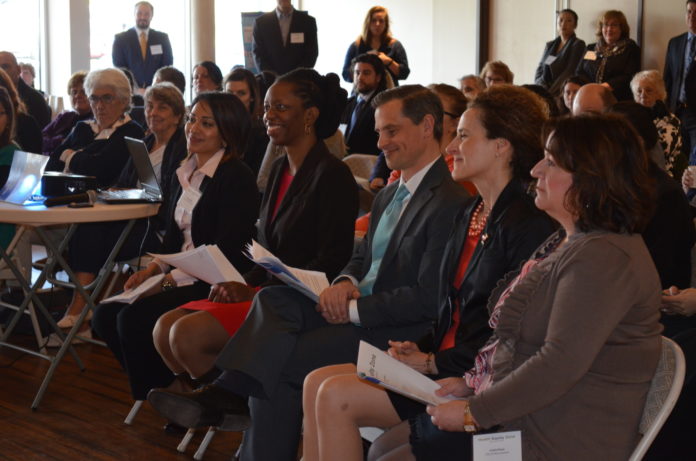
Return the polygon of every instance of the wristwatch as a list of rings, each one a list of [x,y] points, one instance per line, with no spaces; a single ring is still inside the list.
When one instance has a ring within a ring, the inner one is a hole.
[[[164,292],[172,290],[176,287],[176,285],[170,278],[165,276],[162,280],[161,287],[161,291]]]
[[[469,406],[468,401],[465,407],[463,420],[464,424],[464,428],[465,432],[473,433],[477,432],[478,428],[477,427]]]

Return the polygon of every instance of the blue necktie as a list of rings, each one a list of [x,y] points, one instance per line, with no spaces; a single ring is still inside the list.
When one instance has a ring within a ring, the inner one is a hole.
[[[371,266],[368,272],[358,285],[358,287],[362,296],[370,295],[372,291],[383,257],[401,213],[402,203],[410,194],[405,185],[401,184],[397,190],[390,204],[388,205],[380,219],[373,237]]]

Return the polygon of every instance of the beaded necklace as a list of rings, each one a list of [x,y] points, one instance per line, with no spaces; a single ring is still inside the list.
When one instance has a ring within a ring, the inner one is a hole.
[[[468,232],[468,236],[473,237],[480,235],[484,228],[485,228],[490,211],[481,216],[484,207],[484,203],[485,202],[481,201],[472,214],[469,225]]]

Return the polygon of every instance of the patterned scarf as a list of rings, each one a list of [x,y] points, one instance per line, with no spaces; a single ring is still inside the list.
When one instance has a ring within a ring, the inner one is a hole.
[[[599,58],[601,58],[598,70],[596,76],[596,83],[603,83],[603,78],[606,65],[608,58],[622,54],[625,50],[630,42],[629,38],[622,39],[612,46],[607,45],[603,38],[600,38],[597,43],[595,50]]]

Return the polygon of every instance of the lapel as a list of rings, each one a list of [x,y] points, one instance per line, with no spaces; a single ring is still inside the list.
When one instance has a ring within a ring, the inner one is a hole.
[[[688,42],[688,33],[685,33],[679,41],[677,57],[676,56],[677,61],[676,66],[678,79],[679,83],[678,88],[681,88],[682,83],[684,79],[684,67],[686,47]]]
[[[269,31],[272,35],[272,40],[276,42],[278,47],[282,50],[284,48],[283,43],[283,38],[281,34],[280,26],[276,11],[274,9],[271,14],[272,16],[272,26],[270,31]],[[295,14],[293,12],[293,17],[291,23],[290,30],[292,30],[292,24],[294,21]],[[288,39],[289,42],[289,36]]]
[[[270,196],[266,213],[265,231],[268,241],[275,230],[276,224],[280,222],[285,214],[292,211],[291,206],[295,199],[299,194],[312,181],[322,154],[321,144],[323,140],[319,140],[310,150],[292,181],[286,193],[281,202],[274,220],[272,218],[273,209],[275,204],[274,201],[277,194],[277,190],[280,176],[288,165],[287,155],[284,158],[282,166],[274,177],[275,180],[271,191],[273,195]],[[282,232],[282,228],[278,231]]]
[[[431,199],[434,194],[433,190],[441,184],[444,176],[449,175],[449,169],[441,156],[432,166],[426,174],[413,197],[410,200],[402,214],[390,239],[380,266],[380,274],[383,268],[389,267],[392,260],[398,252],[399,247],[412,223],[420,214],[422,210]],[[396,191],[397,186],[390,195],[388,204]]]

